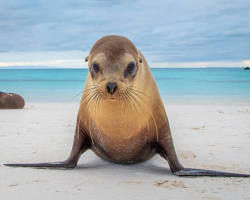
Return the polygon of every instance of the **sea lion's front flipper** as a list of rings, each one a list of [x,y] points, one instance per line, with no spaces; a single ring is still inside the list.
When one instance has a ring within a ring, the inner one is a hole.
[[[68,160],[64,160],[66,161],[58,162],[41,163],[22,163],[18,164],[20,163],[14,164],[16,163],[12,164],[4,164],[5,166],[14,167],[25,167],[42,168],[75,168],[76,166],[75,162]]]
[[[240,174],[227,172],[223,172],[210,170],[200,169],[184,168],[180,163],[176,154],[170,130],[168,123],[161,131],[159,134],[158,149],[159,154],[168,161],[172,173],[178,176],[206,176],[227,177],[250,177],[250,174]]]
[[[39,163],[32,163],[8,164],[4,164],[5,166],[16,167],[25,167],[44,168],[75,168],[79,159],[79,158],[83,152],[90,148],[91,142],[83,128],[80,127],[77,122],[74,139],[72,150],[68,159],[64,161],[60,162]]]

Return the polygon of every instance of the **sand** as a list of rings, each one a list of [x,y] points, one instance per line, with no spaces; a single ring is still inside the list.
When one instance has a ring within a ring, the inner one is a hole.
[[[77,168],[73,170],[67,170],[20,168],[11,168],[1,165],[4,163],[54,161],[64,160],[70,152],[72,143],[78,106],[78,103],[32,103],[26,105],[25,110],[0,110],[0,191],[1,199],[72,199],[85,199],[89,200],[104,199],[142,199],[146,200],[159,199],[163,200],[172,199],[201,199],[208,200],[231,199],[250,199],[250,178],[213,178],[209,177],[187,178],[176,177],[170,173],[168,163],[157,155],[149,161],[141,164],[126,166],[114,164],[103,161],[90,151],[86,152],[81,158]],[[167,104],[166,106],[176,149],[181,162],[187,167],[192,167],[243,173],[250,173],[250,104],[240,105],[199,105]]]

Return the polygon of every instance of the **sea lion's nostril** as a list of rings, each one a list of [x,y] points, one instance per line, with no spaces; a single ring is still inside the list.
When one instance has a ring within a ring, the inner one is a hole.
[[[108,82],[106,86],[107,90],[111,95],[116,91],[117,87],[117,83],[113,82]]]

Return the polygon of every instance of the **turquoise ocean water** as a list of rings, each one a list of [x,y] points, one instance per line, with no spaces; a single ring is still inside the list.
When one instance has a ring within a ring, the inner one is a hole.
[[[250,71],[246,71],[241,68],[166,68],[162,69],[152,69],[153,74],[157,82],[161,95],[165,102],[174,102],[189,103],[198,101],[207,103],[220,102],[231,102],[235,103],[239,102],[250,103]],[[52,102],[56,101],[65,102],[70,102],[79,101],[81,95],[75,96],[75,95],[80,93],[83,89],[88,72],[87,69],[0,69],[0,91],[9,92],[15,92],[21,94],[27,102]]]

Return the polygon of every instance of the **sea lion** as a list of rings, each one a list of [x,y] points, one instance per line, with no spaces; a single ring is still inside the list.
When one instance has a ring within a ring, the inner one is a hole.
[[[147,160],[156,154],[160,154],[169,164],[172,173],[179,176],[217,176],[240,177],[250,177],[250,174],[240,174],[199,169],[184,168],[179,161],[176,154],[170,130],[168,119],[155,81],[148,65],[144,57],[132,42],[126,37],[112,35],[103,37],[96,42],[91,49],[89,55],[86,59],[88,63],[89,71],[79,108],[72,150],[67,160],[59,162],[28,164],[4,164],[8,166],[21,167],[58,168],[75,168],[79,158],[86,150],[91,149],[100,157],[104,159],[115,163],[130,164],[141,162]]]
[[[24,99],[19,95],[14,93],[5,93],[0,91],[0,109],[22,109],[24,107],[25,103]]]

